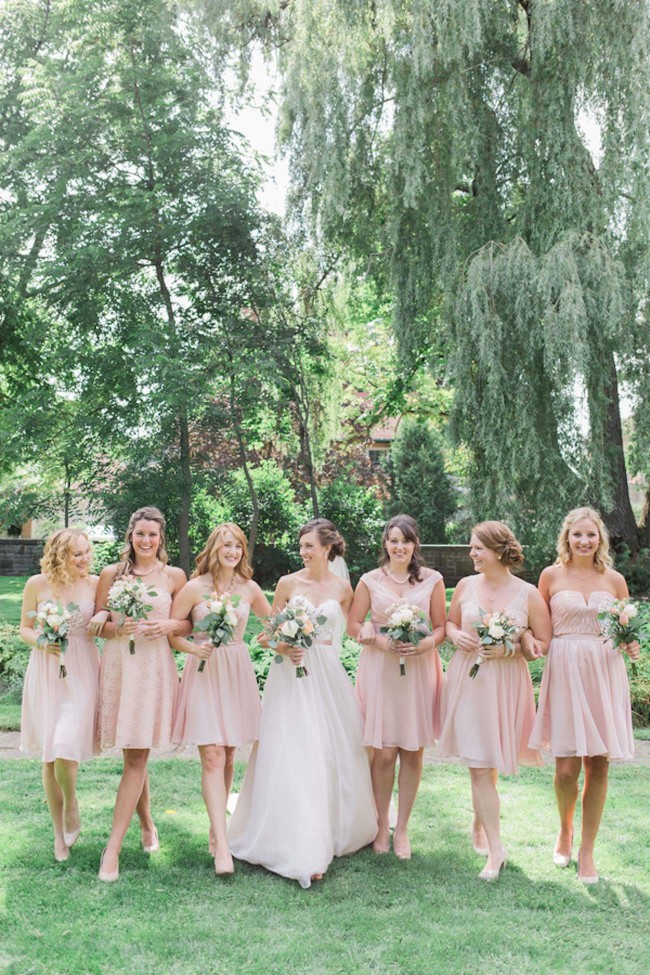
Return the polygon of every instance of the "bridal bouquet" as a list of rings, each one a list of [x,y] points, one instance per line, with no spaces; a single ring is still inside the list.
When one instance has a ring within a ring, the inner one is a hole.
[[[241,600],[239,595],[220,594],[215,591],[203,597],[207,602],[209,613],[194,626],[195,631],[207,633],[209,639],[216,648],[228,643],[233,637],[238,620],[235,610]],[[198,672],[203,672],[207,660],[201,659],[198,668]]]
[[[404,601],[399,601],[389,607],[387,623],[380,627],[380,632],[388,635],[391,640],[410,644],[417,646],[422,639],[430,635],[430,631],[426,625],[427,615],[417,606]],[[404,659],[400,657],[400,675],[405,676],[406,672]]]
[[[138,576],[121,576],[110,588],[107,601],[107,608],[121,617],[119,625],[123,625],[126,618],[137,620],[145,619],[153,607],[146,600],[157,595],[156,590],[148,588]],[[129,641],[129,650],[130,654],[135,654],[135,636],[131,635]]]
[[[59,677],[64,679],[67,675],[64,656],[68,645],[68,634],[71,626],[80,621],[79,605],[70,602],[65,608],[59,603],[51,600],[45,602],[35,611],[30,611],[27,616],[34,618],[38,646],[45,646],[49,644],[58,644],[60,651]]]
[[[317,611],[305,597],[297,595],[292,597],[278,614],[267,619],[265,626],[265,630],[268,636],[268,646],[274,649],[281,643],[285,643],[293,647],[301,647],[306,649],[311,647],[317,634],[318,627],[326,622],[327,617],[319,615]],[[307,668],[299,664],[296,668],[296,676],[300,678],[308,675]],[[279,663],[283,662],[283,655],[279,655],[274,659]]]
[[[514,656],[515,650],[513,638],[519,628],[512,617],[508,615],[503,611],[488,613],[480,609],[481,619],[473,625],[477,631],[481,646],[502,646],[506,649],[505,656]],[[468,673],[470,678],[475,678],[485,658],[479,651],[478,658]]]
[[[639,614],[639,606],[628,599],[614,601],[610,608],[599,613],[598,618],[603,636],[612,640],[614,647],[618,648],[623,644],[628,644],[639,640],[642,634],[642,620]],[[632,661],[631,670],[633,677],[638,675],[636,664]]]

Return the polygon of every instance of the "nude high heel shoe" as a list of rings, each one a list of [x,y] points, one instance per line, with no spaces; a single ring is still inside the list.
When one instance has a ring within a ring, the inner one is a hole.
[[[153,831],[153,838],[148,846],[145,843],[143,835],[142,837],[142,845],[144,852],[150,853],[154,853],[160,851],[160,846],[157,828],[156,828],[154,824]]]
[[[568,867],[571,861],[571,854],[567,855],[559,853],[557,849],[559,838],[559,834],[558,836],[553,853],[553,863],[557,866],[563,868]],[[573,831],[571,837],[571,846],[573,842]]]
[[[497,867],[491,868],[486,867],[479,873],[479,878],[486,881],[494,881],[498,879],[501,873],[505,868],[507,861],[506,851],[503,849],[503,856]]]
[[[101,854],[100,866],[98,874],[98,879],[103,882],[107,883],[116,882],[119,878],[119,866],[113,871],[104,870],[103,863],[106,850],[105,847]]]
[[[580,857],[581,852],[579,848],[577,860],[577,872],[578,878],[582,883],[590,885],[597,884],[600,878],[598,874],[592,875],[585,875],[581,874]]]

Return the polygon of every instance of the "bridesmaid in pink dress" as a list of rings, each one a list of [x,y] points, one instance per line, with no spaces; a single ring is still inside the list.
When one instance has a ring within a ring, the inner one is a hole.
[[[174,598],[171,618],[184,619],[191,615],[194,625],[207,615],[206,596],[213,592],[241,597],[236,612],[238,621],[234,637],[230,643],[215,649],[205,634],[198,634],[193,642],[183,637],[171,637],[173,648],[188,654],[184,667],[172,738],[176,744],[193,744],[198,746],[202,765],[202,790],[210,822],[210,851],[214,856],[215,874],[231,874],[234,870],[226,833],[226,807],[233,779],[235,748],[258,740],[261,711],[260,696],[248,649],[243,637],[250,610],[260,617],[269,616],[270,606],[262,590],[252,579],[252,569],[248,560],[246,536],[234,523],[223,523],[212,532],[204,549],[198,557],[192,578]],[[207,661],[203,671],[197,670],[202,660]]]
[[[84,532],[72,529],[63,529],[48,537],[41,562],[42,573],[31,577],[24,589],[20,635],[32,648],[24,683],[21,722],[21,751],[42,756],[42,778],[55,834],[54,854],[57,861],[67,860],[80,832],[79,808],[76,793],[78,762],[90,759],[96,752],[95,728],[99,680],[99,656],[97,648],[87,632],[87,627],[94,610],[97,577],[89,574],[92,556],[89,540]],[[65,658],[66,676],[60,678],[60,656],[58,643],[42,647],[36,645],[37,633],[30,613],[48,599],[66,606],[72,602],[79,607],[79,620],[70,630]]]
[[[383,531],[380,567],[362,576],[357,586],[348,620],[348,633],[363,645],[357,674],[356,689],[364,720],[364,744],[374,749],[371,768],[374,794],[378,812],[378,833],[372,848],[378,853],[388,853],[390,846],[389,811],[398,755],[400,767],[398,782],[398,817],[393,836],[393,850],[400,859],[410,859],[411,851],[408,835],[408,823],[421,779],[424,747],[433,745],[439,733],[440,698],[443,679],[442,667],[437,647],[443,641],[445,633],[445,588],[441,574],[423,566],[419,553],[420,542],[416,522],[409,515],[398,515],[388,521]],[[392,643],[379,629],[386,623],[389,607],[401,601],[416,605],[427,615],[432,633],[416,646]],[[405,662],[405,674],[401,675],[400,658]],[[372,618],[365,622],[368,611]]]
[[[454,592],[447,623],[447,635],[456,648],[448,666],[442,704],[443,725],[438,750],[439,757],[456,756],[469,767],[474,811],[472,842],[476,852],[488,856],[486,865],[479,877],[485,880],[495,880],[505,864],[506,854],[500,836],[500,806],[497,784],[497,774],[516,774],[519,763],[542,766],[541,754],[527,746],[535,715],[534,693],[526,659],[518,638],[515,643],[515,655],[506,657],[503,646],[481,647],[474,624],[484,615],[502,611],[511,616],[522,632],[530,628],[537,642],[533,651],[526,651],[526,656],[541,655],[551,637],[550,617],[545,603],[535,587],[513,575],[510,569],[523,563],[522,549],[508,526],[500,522],[488,521],[476,525],[472,532],[470,553],[477,575],[460,580]],[[468,676],[476,659],[479,648],[484,661],[474,679]]]
[[[553,633],[540,691],[538,710],[530,742],[533,748],[544,746],[550,749],[556,760],[555,788],[560,819],[560,828],[553,854],[554,863],[562,868],[570,864],[580,770],[584,763],[584,787],[582,795],[582,833],[578,861],[578,876],[584,883],[595,883],[599,880],[593,854],[595,842],[606,798],[609,760],[631,760],[634,753],[630,698],[626,668],[621,649],[633,659],[638,658],[639,646],[636,642],[617,649],[601,635],[597,614],[628,595],[628,588],[622,575],[612,569],[607,531],[598,513],[591,508],[583,507],[571,511],[565,518],[558,541],[558,558],[555,564],[544,569],[539,579],[539,590],[551,609]]]
[[[126,544],[119,563],[106,567],[101,573],[97,589],[95,627],[106,640],[102,655],[98,725],[101,748],[107,749],[117,746],[123,749],[124,768],[116,799],[111,836],[102,855],[99,879],[108,883],[119,877],[119,856],[123,840],[136,809],[141,823],[142,845],[147,853],[159,850],[158,833],[151,817],[147,766],[150,748],[166,749],[170,746],[173,713],[178,687],[178,675],[168,639],[171,634],[190,631],[190,624],[169,618],[172,598],[187,580],[183,570],[167,565],[168,558],[165,546],[165,518],[156,507],[143,507],[131,516],[126,534]],[[145,621],[110,619],[105,622],[103,612],[111,585],[124,575],[142,578],[158,594],[150,599],[153,608]],[[129,652],[129,637],[135,634],[135,654]]]

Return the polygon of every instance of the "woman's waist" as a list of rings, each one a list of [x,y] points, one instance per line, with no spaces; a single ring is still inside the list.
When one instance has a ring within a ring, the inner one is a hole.
[[[565,642],[579,641],[583,642],[587,641],[601,644],[608,642],[600,632],[576,632],[568,631],[564,633],[553,632],[552,642],[560,641]]]

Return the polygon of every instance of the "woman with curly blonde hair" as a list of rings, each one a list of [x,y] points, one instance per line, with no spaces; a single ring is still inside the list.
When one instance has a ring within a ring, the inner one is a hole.
[[[183,621],[190,615],[194,625],[207,615],[208,609],[205,598],[212,593],[240,598],[236,609],[237,623],[233,639],[217,649],[208,639],[197,638],[191,641],[180,636],[172,637],[170,642],[175,649],[187,654],[183,672],[173,734],[174,743],[198,745],[202,766],[202,789],[210,823],[209,849],[214,858],[215,872],[220,875],[234,872],[226,834],[226,807],[233,779],[235,748],[258,739],[261,709],[255,674],[243,636],[251,609],[258,617],[269,615],[270,606],[262,590],[252,579],[252,569],[248,560],[246,537],[238,525],[227,522],[215,527],[198,558],[192,578],[178,593],[172,607],[172,617]],[[207,661],[202,672],[198,669],[202,661]]]
[[[564,520],[557,543],[558,559],[542,571],[538,587],[551,612],[553,633],[540,691],[537,715],[530,742],[533,749],[543,745],[552,751],[556,762],[555,788],[560,820],[560,828],[553,854],[554,864],[567,868],[571,859],[579,776],[583,764],[585,777],[582,798],[582,831],[578,862],[578,876],[585,883],[596,883],[599,879],[594,860],[594,846],[606,798],[609,760],[630,760],[634,756],[629,689],[626,668],[620,649],[636,660],[639,652],[638,642],[616,649],[602,635],[597,615],[628,594],[628,587],[623,576],[611,567],[608,534],[600,515],[593,508],[581,507],[569,512]],[[535,642],[527,635],[524,642]]]
[[[54,533],[47,539],[41,563],[42,572],[29,578],[24,590],[20,635],[32,648],[24,684],[21,723],[21,751],[41,755],[43,764],[42,777],[55,835],[54,854],[57,861],[67,860],[80,832],[79,810],[76,792],[78,762],[89,759],[96,752],[95,731],[99,677],[99,656],[97,648],[87,632],[88,623],[93,614],[98,578],[90,574],[92,554],[88,538],[84,531],[66,528]],[[60,644],[37,645],[38,634],[33,615],[48,600],[67,606],[72,603],[78,608],[68,636],[68,645],[65,656],[65,678],[60,675]]]

